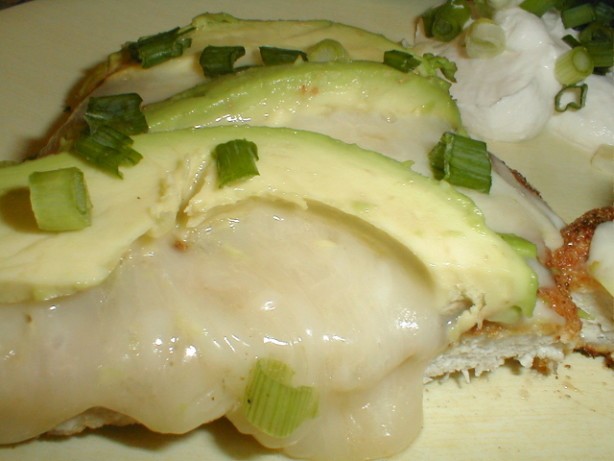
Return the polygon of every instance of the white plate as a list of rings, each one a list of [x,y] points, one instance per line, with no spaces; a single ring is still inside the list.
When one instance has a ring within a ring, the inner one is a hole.
[[[333,19],[377,31],[394,39],[411,38],[413,30],[412,17],[433,1],[387,0],[283,0],[222,1],[182,0],[177,2],[144,0],[94,2],[79,0],[38,0],[0,12],[0,158],[19,158],[38,149],[62,109],[65,96],[85,70],[126,41],[184,24],[199,13],[224,11],[243,18],[282,19]],[[408,451],[399,455],[398,460],[496,460],[500,459],[563,460],[610,460],[614,451],[614,376],[600,360],[572,354],[556,375],[545,377],[530,371],[506,367],[468,383],[454,380],[427,385],[425,396],[425,419],[423,433]],[[263,449],[246,437],[238,435],[228,423],[221,421],[183,436],[162,436],[137,428],[111,428],[64,439],[44,438],[15,446],[0,448],[0,459],[4,461],[59,460],[227,460],[231,459],[282,460],[287,458]],[[593,207],[610,204],[612,199],[612,179],[590,168],[590,156],[546,136],[525,145],[490,144],[490,149],[504,157],[509,164],[520,169],[560,214],[568,220]]]

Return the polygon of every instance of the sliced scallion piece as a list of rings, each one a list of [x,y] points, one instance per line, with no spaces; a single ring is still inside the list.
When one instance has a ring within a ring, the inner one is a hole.
[[[484,142],[476,140],[451,132],[445,132],[438,144],[429,152],[429,160],[435,179],[444,180],[456,186],[464,187],[486,193],[490,192],[491,182],[491,164],[490,155]]]
[[[426,36],[431,37],[439,41],[448,42],[452,40],[462,32],[464,25],[471,16],[471,10],[466,0],[448,0],[446,3],[428,10],[421,16],[423,23]]]
[[[613,41],[592,41],[583,45],[591,56],[595,68],[611,68],[614,64],[614,50]]]
[[[420,68],[428,75],[436,75],[439,70],[445,78],[451,82],[456,82],[455,76],[457,69],[456,63],[442,56],[438,56],[431,53],[425,53],[421,58]]]
[[[191,39],[185,35],[189,33],[195,28],[191,27],[181,28],[177,27],[173,29],[153,35],[139,38],[136,42],[131,42],[126,45],[133,58],[138,62],[140,62],[143,68],[148,68],[182,55],[185,48],[191,47]]]
[[[474,58],[490,58],[495,56],[504,51],[506,42],[505,35],[502,27],[489,19],[481,18],[473,22],[467,30],[465,38],[466,51],[469,57]]]
[[[95,131],[78,138],[75,143],[73,149],[74,153],[104,170],[121,178],[124,176],[119,169],[120,166],[126,166],[135,165],[142,159],[142,155],[130,147],[134,141],[128,136],[110,126],[102,125]]]
[[[38,227],[42,230],[56,232],[79,230],[91,225],[91,216],[90,211],[92,207],[84,177],[82,171],[75,167],[54,170],[35,172],[29,176],[29,188],[31,205]]]
[[[350,62],[351,60],[349,53],[341,43],[336,40],[330,39],[325,39],[308,48],[306,55],[306,59],[310,62]]]
[[[270,46],[261,46],[259,48],[262,61],[266,65],[291,64],[297,62],[297,60],[306,61],[308,60],[306,53],[300,50],[279,48]]]
[[[539,17],[543,16],[546,12],[555,6],[556,2],[555,0],[525,0],[518,6],[521,8]]]
[[[229,183],[239,180],[259,175],[258,169],[255,162],[258,158],[258,153],[256,144],[250,141],[243,139],[236,139],[216,146],[213,153],[213,157],[216,162],[218,177],[218,187],[223,187]]]
[[[614,21],[614,5],[610,0],[609,4],[604,1],[598,1],[594,6],[595,20],[603,23],[612,25],[611,22]]]
[[[555,110],[558,112],[564,112],[568,110],[578,110],[584,107],[586,99],[586,95],[589,87],[585,84],[577,84],[575,85],[568,85],[563,87],[555,96]]]
[[[583,80],[587,77],[592,74],[594,69],[593,60],[586,48],[582,47],[575,47],[558,57],[555,63],[555,77],[560,84],[565,85],[573,85]]]
[[[578,39],[582,45],[586,48],[593,59],[595,69],[595,73],[605,73],[614,63],[614,28],[606,23],[598,21],[595,21],[583,28],[578,35]]]
[[[100,126],[105,125],[109,126],[127,135],[143,133],[148,132],[148,127],[147,122],[141,110],[142,99],[137,93],[127,93],[125,94],[89,98],[88,105],[84,117],[92,132],[96,131]]]
[[[595,20],[595,12],[593,6],[587,2],[561,11],[561,17],[564,27],[568,29],[588,24]]]
[[[210,77],[216,77],[222,75],[234,73],[234,64],[239,58],[245,55],[245,48],[242,46],[208,46],[203,49],[199,58],[199,63],[203,70],[205,76]]]
[[[293,433],[303,422],[316,416],[318,409],[318,399],[314,388],[306,386],[295,387],[291,385],[293,371],[285,363],[272,359],[259,359],[253,367],[245,392],[243,402],[243,410],[248,421],[261,431],[275,437],[281,438],[286,437]]]
[[[491,18],[495,10],[488,0],[475,0],[472,2],[473,8],[473,16],[479,18]]]
[[[421,64],[421,60],[410,53],[399,50],[389,50],[384,53],[384,57],[383,62],[387,65],[403,72],[407,73],[413,70]]]
[[[578,39],[577,39],[573,36],[569,34],[566,35],[561,38],[564,42],[572,48],[579,46],[581,46],[581,44]]]

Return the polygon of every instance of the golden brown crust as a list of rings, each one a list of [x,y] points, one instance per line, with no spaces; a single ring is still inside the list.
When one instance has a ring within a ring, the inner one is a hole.
[[[577,307],[571,298],[570,292],[560,285],[557,280],[557,285],[552,287],[541,287],[538,292],[539,297],[545,301],[558,315],[565,319],[565,325],[560,334],[567,340],[577,337],[582,328],[582,324],[578,316],[578,311]]]
[[[604,207],[591,210],[586,213],[562,229],[561,233],[563,240],[561,247],[550,253],[547,259],[546,264],[551,270],[557,286],[555,290],[540,290],[540,295],[545,296],[556,311],[566,319],[570,329],[569,332],[579,331],[582,327],[582,323],[577,314],[577,308],[572,299],[572,294],[577,291],[594,290],[601,290],[600,285],[588,271],[587,263],[592,239],[597,226],[605,222],[614,220],[614,207]],[[597,350],[593,347],[586,345],[580,347],[590,353],[604,354],[606,350]]]
[[[589,211],[564,228],[560,231],[564,241],[562,246],[552,253],[547,263],[552,270],[557,284],[569,293],[580,288],[595,287],[598,283],[588,272],[586,264],[593,235],[597,226],[605,222],[614,220],[614,207],[603,207]]]

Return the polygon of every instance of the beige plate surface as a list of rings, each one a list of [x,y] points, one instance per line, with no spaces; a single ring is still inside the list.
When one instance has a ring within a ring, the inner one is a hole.
[[[333,19],[381,32],[394,39],[411,38],[412,20],[430,1],[384,0],[254,0],[250,1],[186,0],[176,1],[130,0],[85,1],[81,0],[36,0],[0,12],[0,158],[18,158],[35,151],[62,109],[65,95],[86,69],[128,40],[186,23],[198,13],[225,11],[243,18]],[[499,460],[520,459],[543,460],[611,460],[614,453],[614,373],[604,367],[601,360],[572,355],[555,375],[545,377],[529,371],[507,367],[468,383],[454,380],[428,385],[426,389],[424,429],[418,440],[399,460]],[[170,460],[283,460],[282,456],[264,450],[247,438],[237,435],[228,423],[222,421],[182,436],[159,436],[142,429],[109,429],[66,439],[42,439],[12,447],[0,447],[0,460]],[[560,215],[569,220],[590,208],[612,203],[612,179],[590,168],[590,155],[543,136],[525,146],[493,144],[489,148],[527,176]]]

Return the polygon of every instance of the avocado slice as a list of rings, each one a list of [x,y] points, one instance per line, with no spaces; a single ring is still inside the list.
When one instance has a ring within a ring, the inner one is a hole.
[[[340,219],[348,215],[363,221],[398,242],[422,262],[439,294],[438,304],[443,310],[460,305],[473,305],[472,318],[482,318],[512,306],[525,306],[534,302],[535,290],[532,271],[505,241],[486,227],[481,213],[471,201],[448,185],[419,175],[403,164],[380,154],[316,133],[279,128],[225,126],[135,136],[134,147],[145,156],[140,164],[124,171],[124,181],[114,178],[64,153],[0,169],[0,302],[48,298],[72,293],[100,283],[111,273],[132,243],[144,236],[155,236],[201,225],[214,210],[254,198],[291,202],[307,208],[312,202],[329,207],[340,214]],[[24,206],[25,186],[30,172],[77,165],[85,174],[93,205],[92,226],[77,232],[49,233],[35,229]],[[258,145],[260,174],[231,187],[219,187],[211,153],[217,145],[235,139],[246,139]]]
[[[306,50],[325,40],[333,40],[343,46],[351,60],[362,60],[382,62],[385,51],[393,50],[407,51],[406,47],[381,35],[356,27],[326,20],[245,20],[223,13],[205,13],[194,18],[184,29],[191,29],[182,36],[191,39],[191,44],[181,55],[153,67],[144,69],[133,60],[125,48],[112,53],[102,62],[94,66],[74,88],[66,102],[67,107],[74,108],[70,116],[63,115],[58,123],[62,126],[51,138],[41,154],[45,155],[62,150],[62,144],[75,138],[81,130],[80,121],[88,97],[136,92],[141,96],[145,104],[161,101],[207,80],[199,63],[199,55],[206,46],[245,46],[246,53],[235,65],[242,66],[261,65],[259,46],[270,46],[301,50]],[[424,69],[415,69],[420,73]]]
[[[210,80],[168,100],[147,106],[144,113],[151,131],[168,131],[181,128],[207,126],[222,123],[247,121],[252,124],[270,124],[283,119],[286,114],[302,111],[312,115],[325,114],[333,110],[345,109],[361,113],[376,113],[393,120],[406,115],[428,115],[439,118],[455,131],[461,129],[461,120],[459,110],[449,94],[447,83],[436,77],[426,77],[412,73],[404,73],[381,63],[364,61],[351,62],[309,63],[252,68],[243,72]]]
[[[143,69],[131,59],[129,54],[122,50],[110,54],[106,60],[93,68],[78,86],[69,101],[71,106],[76,106],[99,85],[104,84],[103,94],[114,94],[134,91],[139,93],[146,102],[161,100],[190,87],[206,79],[198,62],[200,54],[206,46],[245,46],[246,53],[235,65],[240,66],[261,65],[259,46],[271,46],[305,51],[323,40],[333,40],[341,44],[352,60],[382,61],[384,52],[390,50],[407,50],[404,46],[381,35],[356,27],[326,20],[252,20],[240,19],[226,13],[206,13],[195,17],[185,29],[192,29],[183,35],[191,40],[191,45],[179,56],[154,67]]]

